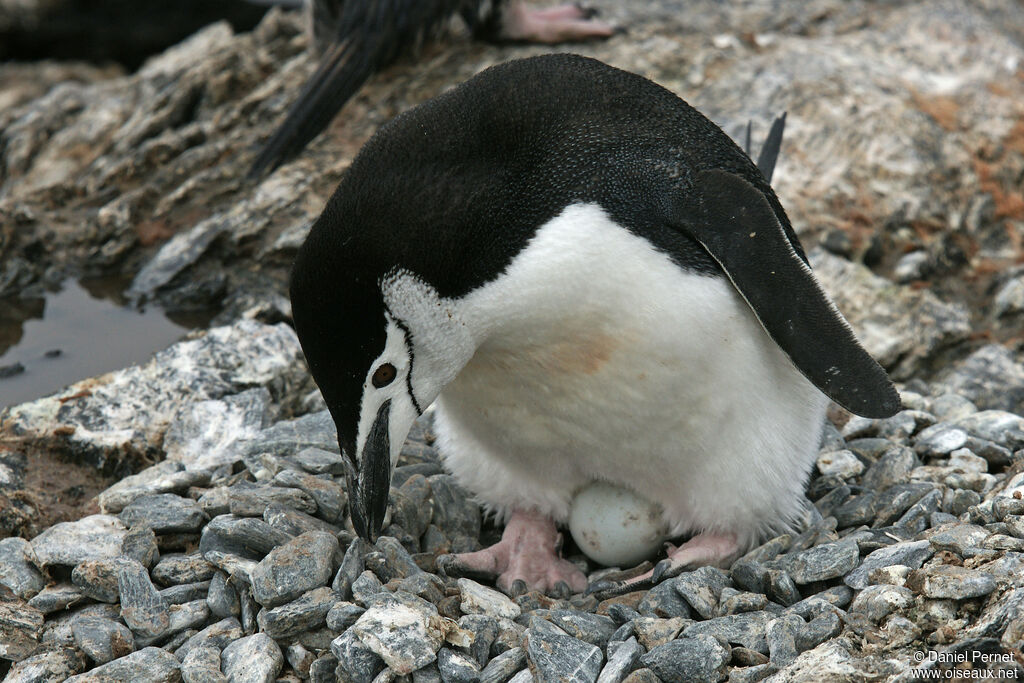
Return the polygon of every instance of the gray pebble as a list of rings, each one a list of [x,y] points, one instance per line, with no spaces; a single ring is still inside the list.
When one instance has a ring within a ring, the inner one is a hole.
[[[839,635],[843,627],[840,617],[835,611],[830,611],[814,618],[797,632],[796,646],[800,653],[816,647],[822,643]]]
[[[209,625],[187,640],[173,652],[178,659],[184,659],[193,648],[210,646],[222,649],[232,642],[244,636],[239,620],[234,617],[230,617]]]
[[[790,606],[790,610],[806,619],[812,619],[821,613],[825,606],[844,608],[850,604],[854,595],[854,590],[845,585],[837,585],[819,592]]]
[[[224,675],[230,680],[251,683],[273,683],[284,665],[284,659],[279,646],[272,638],[261,632],[232,642],[224,648],[221,654],[221,665]]]
[[[680,618],[665,619],[650,617],[638,617],[632,622],[633,632],[641,645],[648,650],[670,641],[677,637],[684,627],[691,623],[691,620]]]
[[[458,621],[458,626],[472,634],[472,642],[465,651],[475,662],[478,669],[482,669],[486,666],[489,659],[491,646],[501,630],[497,619],[486,615],[471,615],[463,615]]]
[[[358,538],[350,544],[346,550],[341,563],[331,585],[332,589],[342,595],[344,599],[352,598],[352,585],[360,576],[365,569],[364,556],[373,548],[367,542]]]
[[[959,394],[953,393],[946,393],[932,399],[929,407],[931,412],[941,421],[953,421],[977,412],[977,407],[968,399]]]
[[[1005,521],[1006,516],[1019,516],[1024,515],[1024,498],[1019,499],[1004,495],[995,498],[992,503],[992,507],[993,513],[999,521]]]
[[[928,598],[944,598],[960,600],[987,595],[996,589],[996,581],[990,574],[980,571],[952,565],[938,565],[916,570],[908,575],[905,587]]]
[[[427,602],[409,595],[385,593],[376,596],[365,612],[350,629],[367,647],[379,656],[396,673],[402,675],[407,674],[435,660],[436,654],[442,643],[440,635],[432,625],[438,615],[435,607]]]
[[[641,615],[664,618],[679,617],[690,618],[691,610],[689,605],[675,588],[674,580],[670,580],[661,582],[649,590],[637,606],[637,610]]]
[[[372,600],[372,598],[383,591],[383,585],[377,577],[369,570],[364,570],[352,584],[352,596],[355,601],[361,604],[365,605]]]
[[[71,584],[61,583],[44,588],[28,601],[29,606],[39,610],[44,614],[49,614],[53,612],[62,611],[81,602],[86,596],[80,588]]]
[[[883,491],[893,485],[906,481],[911,471],[921,464],[911,449],[900,446],[892,446],[873,464],[867,470],[862,477],[861,484],[866,488],[878,491]]]
[[[519,646],[505,651],[493,658],[480,673],[480,683],[507,683],[515,674],[526,666],[526,651]]]
[[[776,561],[797,584],[804,584],[841,577],[856,567],[860,560],[858,545],[848,541],[839,542],[822,544],[797,553],[788,554]]]
[[[293,600],[309,590],[326,585],[332,575],[334,555],[340,551],[337,538],[325,532],[307,532],[272,550],[251,572],[252,590],[254,599],[265,607],[273,607]]]
[[[210,618],[210,611],[204,599],[199,599],[188,602],[170,605],[168,609],[169,615],[169,626],[162,636],[200,627],[204,626]]]
[[[702,622],[698,622],[684,628],[683,635],[687,637],[695,637],[699,635],[711,635],[723,643],[738,644],[767,655],[768,649],[765,637],[765,632],[768,622],[772,620],[775,616],[766,611],[750,612],[713,618]]]
[[[257,620],[260,607],[256,602],[252,595],[250,586],[240,586],[238,591],[239,595],[240,611],[239,620],[245,634],[250,635],[256,633],[258,622]]]
[[[326,616],[333,606],[340,601],[340,596],[328,587],[324,586],[307,592],[294,601],[269,609],[264,609],[259,612],[257,619],[260,629],[272,638],[279,639],[287,638],[318,627],[324,624]]]
[[[528,632],[527,656],[534,679],[540,683],[593,683],[597,680],[604,658],[602,652],[598,647],[569,636],[552,625],[548,628],[542,625],[549,623],[538,619],[532,619]]]
[[[955,523],[949,527],[938,529],[927,538],[936,551],[950,551],[962,556],[970,549],[978,548],[991,534],[986,528],[973,524]]]
[[[299,489],[267,485],[256,485],[243,482],[230,487],[228,494],[229,511],[233,515],[241,517],[262,517],[267,507],[273,504],[277,504],[310,514],[316,514],[317,506],[312,496]]]
[[[344,475],[348,470],[345,459],[340,454],[317,448],[307,448],[287,457],[306,471],[312,474]]]
[[[838,528],[848,528],[870,523],[875,518],[876,502],[876,492],[868,491],[852,497],[839,506],[832,510],[831,514],[836,519]]]
[[[869,585],[869,575],[872,570],[895,564],[905,565],[914,568],[919,568],[929,558],[933,555],[934,551],[927,540],[920,541],[905,541],[875,550],[865,557],[859,566],[844,577],[844,583],[851,588],[859,590],[865,588]]]
[[[8,588],[17,596],[23,599],[29,599],[43,589],[46,583],[44,577],[33,562],[35,558],[31,544],[24,539],[16,537],[11,537],[0,540],[0,585]]]
[[[344,631],[356,622],[361,615],[365,612],[365,608],[359,606],[349,602],[339,601],[331,607],[326,615],[326,625],[331,630],[339,633]]]
[[[156,637],[168,630],[170,618],[168,607],[151,581],[145,568],[135,560],[126,560],[118,573],[118,584],[121,607],[121,615],[125,622],[136,634],[146,637]]]
[[[445,585],[443,580],[437,575],[422,571],[397,582],[396,590],[402,590],[422,598],[427,601],[436,604],[445,597]]]
[[[195,583],[211,580],[217,568],[205,559],[199,552],[187,554],[180,554],[176,553],[163,555],[152,569],[152,577],[154,581],[165,586]]]
[[[332,641],[330,648],[339,663],[339,667],[353,683],[371,683],[375,677],[385,666],[383,660],[372,650],[361,642],[353,630],[349,629]]]
[[[313,683],[337,683],[341,678],[340,672],[344,671],[340,669],[337,657],[330,653],[325,653],[314,660],[309,669],[309,680]]]
[[[876,496],[876,517],[873,526],[877,528],[891,525],[905,513],[913,504],[917,502],[928,493],[932,492],[935,488],[934,484],[919,482],[914,483],[898,484],[886,489]]]
[[[121,567],[135,561],[125,558],[112,558],[108,559],[86,560],[77,565],[73,570],[71,576],[72,583],[85,595],[100,602],[115,603],[119,601],[118,574]]]
[[[127,655],[135,650],[135,641],[132,632],[124,625],[114,620],[97,617],[78,619],[71,626],[75,644],[80,649],[94,662],[98,664],[103,664]]]
[[[643,653],[643,649],[634,637],[625,641],[613,644],[608,649],[607,661],[597,679],[597,683],[621,683],[634,668]]]
[[[84,670],[87,664],[84,654],[74,647],[60,647],[52,649],[48,649],[14,663],[4,679],[5,683],[59,683]]]
[[[757,683],[778,672],[778,668],[775,664],[769,663],[751,666],[741,668],[735,668],[731,669],[729,679],[730,683]]]
[[[974,491],[965,489],[957,489],[954,493],[947,510],[949,513],[958,517],[964,514],[973,507],[977,505],[981,502],[981,498],[980,494]]]
[[[694,683],[718,680],[725,670],[725,666],[729,658],[729,650],[721,645],[715,638],[707,635],[697,635],[678,639],[654,649],[640,657],[641,665],[650,669],[662,680],[668,683]]]
[[[178,683],[181,679],[179,661],[170,653],[162,649],[154,647],[148,647],[97,667],[85,673],[70,677],[66,680],[71,683],[110,683],[116,681],[130,681],[134,683]]]
[[[767,624],[766,639],[769,650],[769,656],[772,662],[781,667],[787,666],[798,656],[799,652],[796,643],[797,636],[800,630],[805,626],[805,622],[797,614],[786,614],[775,619]]]
[[[601,648],[605,649],[611,636],[618,627],[610,617],[596,614],[573,610],[551,610],[546,616],[549,620],[567,634],[573,637]]]
[[[40,567],[44,567],[52,565],[75,566],[84,560],[113,558],[119,556],[123,538],[127,533],[127,529],[118,518],[110,515],[92,515],[74,522],[64,522],[53,525],[34,538],[31,542],[33,552]]]
[[[476,662],[470,657],[443,646],[437,653],[437,663],[441,679],[445,683],[477,683],[480,679],[480,670]]]
[[[894,611],[903,610],[913,604],[914,594],[910,589],[901,586],[887,585],[871,585],[860,591],[851,604],[849,610],[850,612],[864,614],[867,618],[876,623],[881,621]]]
[[[193,648],[183,659],[181,665],[182,683],[227,683],[227,678],[221,671],[221,653],[220,649],[210,645]]]
[[[377,540],[373,550],[367,553],[364,557],[365,567],[373,571],[384,584],[393,579],[403,579],[422,572],[409,553],[396,538],[388,536],[381,536]]]
[[[522,611],[521,607],[502,593],[466,578],[461,578],[456,581],[461,595],[460,609],[466,614],[486,614],[492,617],[514,619],[520,615]]]
[[[794,540],[792,534],[782,534],[769,540],[748,552],[740,558],[740,561],[749,561],[761,563],[774,559],[791,548]]]
[[[768,600],[767,596],[763,594],[737,590],[725,587],[722,592],[715,616],[721,616],[763,610],[767,606]]]
[[[1000,410],[985,410],[957,419],[953,424],[973,435],[1013,449],[1021,448],[1024,444],[1021,440],[1024,435],[1024,417],[1008,412]]]
[[[924,457],[942,457],[964,446],[968,439],[968,434],[965,430],[956,428],[947,423],[938,423],[921,431],[915,439],[914,448],[917,453]]]
[[[259,560],[276,547],[288,542],[294,536],[274,528],[262,519],[254,517],[238,517],[229,514],[216,516],[204,528],[200,539],[199,552],[204,555],[212,550],[235,555],[248,559]]]
[[[290,487],[304,491],[315,501],[317,509],[316,513],[319,517],[328,522],[336,522],[341,516],[345,509],[347,498],[344,487],[332,480],[290,470],[283,470],[277,473],[272,481],[274,485]]]
[[[456,483],[453,477],[447,474],[438,474],[428,478],[434,501],[434,508],[432,523],[441,530],[451,543],[450,552],[457,553],[475,550],[477,545],[481,527],[481,516],[479,506],[472,501],[468,493]]]
[[[208,594],[211,581],[204,581],[194,583],[177,585],[169,587],[159,591],[161,596],[168,605],[174,605],[181,604],[198,600],[205,600]]]
[[[213,615],[219,618],[223,618],[233,616],[237,617],[240,612],[240,605],[237,591],[228,579],[227,575],[222,571],[217,571],[211,580],[209,590],[206,598],[208,607]]]
[[[148,569],[153,567],[159,556],[159,551],[156,536],[152,528],[144,526],[130,528],[122,541],[121,555],[138,561]]]
[[[208,519],[206,514],[194,500],[169,493],[140,496],[124,507],[118,517],[128,527],[150,527],[155,533],[188,532],[198,531]]]
[[[685,572],[676,577],[673,581],[674,588],[703,619],[714,617],[722,589],[729,583],[729,578],[720,569],[705,566],[689,572]]]
[[[913,534],[918,534],[929,528],[931,515],[937,512],[944,494],[941,489],[937,488],[926,494],[909,508],[894,524],[899,527],[908,528]]]
[[[816,463],[818,471],[824,476],[837,476],[843,479],[850,479],[863,473],[865,469],[864,464],[851,450],[845,449],[828,452],[823,452],[819,455]]]
[[[287,662],[301,678],[308,678],[311,666],[316,657],[315,655],[299,643],[295,642],[287,646],[285,650],[285,658]]]

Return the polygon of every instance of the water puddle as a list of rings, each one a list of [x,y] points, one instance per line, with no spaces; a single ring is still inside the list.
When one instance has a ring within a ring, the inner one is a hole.
[[[127,306],[121,294],[125,283],[118,279],[65,281],[57,292],[47,292],[45,298],[21,299],[0,299],[0,409],[49,395],[71,383],[147,360],[152,354],[172,344],[193,328],[209,321],[198,315],[195,319],[170,318],[161,310],[152,306],[140,311]]]

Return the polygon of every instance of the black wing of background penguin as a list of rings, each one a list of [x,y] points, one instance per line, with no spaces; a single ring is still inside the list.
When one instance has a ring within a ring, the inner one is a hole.
[[[303,88],[284,121],[266,143],[250,169],[249,178],[259,177],[297,154],[327,126],[336,114],[373,73],[389,64],[407,48],[434,34],[455,15],[461,16],[476,37],[484,39],[552,43],[608,37],[615,31],[612,26],[593,19],[594,12],[574,3],[541,9],[527,7],[522,0],[311,0],[313,42],[321,57],[320,64]]]

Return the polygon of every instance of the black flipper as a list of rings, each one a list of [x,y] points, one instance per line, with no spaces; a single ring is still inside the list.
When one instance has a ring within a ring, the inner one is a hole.
[[[832,400],[855,414],[876,418],[891,416],[901,408],[900,398],[885,372],[858,342],[845,320],[819,286],[810,269],[794,249],[771,205],[759,189],[736,174],[715,169],[701,172],[696,177],[696,189],[702,200],[702,217],[695,221],[680,217],[679,226],[699,241],[721,267],[771,337],[806,377]]]
[[[775,119],[771,127],[756,164],[768,182],[771,180],[781,147],[786,117],[786,112]],[[750,143],[749,139],[750,129],[748,123],[748,151]]]
[[[337,113],[371,75],[393,61],[402,51],[438,29],[443,22],[467,6],[467,0],[361,0],[313,4],[314,22],[336,20],[336,25],[316,71],[307,82],[285,120],[265,144],[249,171],[249,178],[257,178],[297,154],[326,127]],[[326,34],[320,22],[314,29],[316,41],[322,43]]]

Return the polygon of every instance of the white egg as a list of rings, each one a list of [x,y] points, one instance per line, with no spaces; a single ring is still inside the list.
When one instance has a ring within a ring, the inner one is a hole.
[[[662,510],[660,506],[641,497],[632,491],[606,482],[597,481],[578,492],[571,505],[569,519],[569,530],[576,543],[585,554],[596,562],[607,566],[632,567],[653,556],[667,538],[667,531],[662,519]]]

